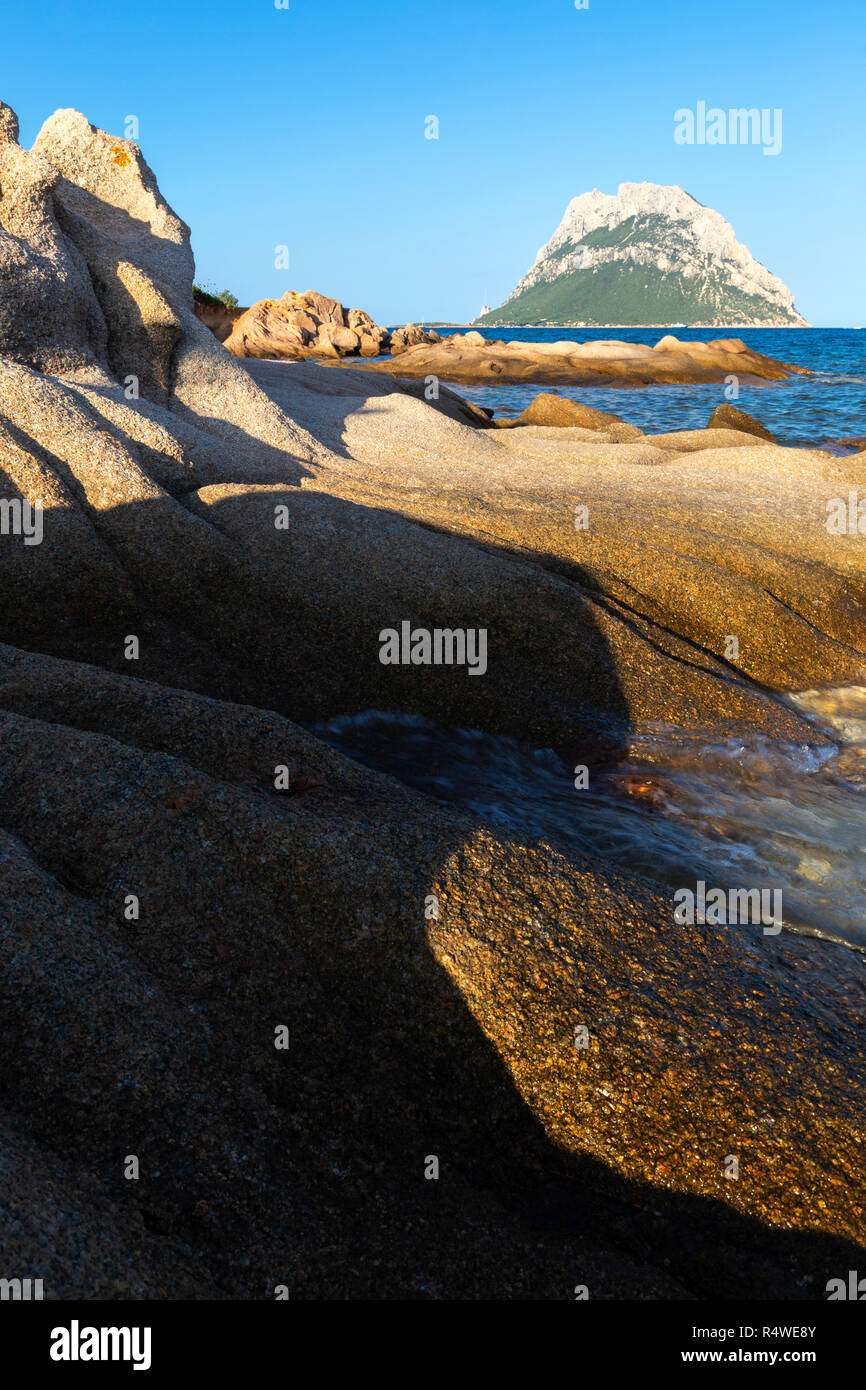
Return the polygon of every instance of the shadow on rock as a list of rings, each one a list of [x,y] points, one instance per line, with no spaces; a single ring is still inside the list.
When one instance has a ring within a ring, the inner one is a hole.
[[[288,721],[375,707],[410,711],[614,762],[629,721],[617,671],[584,593],[564,578],[398,517],[305,490],[227,485],[90,511],[76,527],[68,504],[46,514],[43,546],[4,552],[15,587],[1,633],[29,651],[5,648],[0,659],[0,821],[3,839],[2,1101],[7,1126],[56,1178],[61,1200],[53,1205],[15,1178],[16,1221],[2,1232],[5,1264],[42,1274],[58,1297],[270,1297],[284,1283],[295,1298],[570,1298],[584,1284],[592,1297],[821,1297],[826,1280],[857,1267],[862,1194],[849,1159],[861,1121],[853,1085],[853,1011],[863,974],[859,959],[836,947],[715,928],[672,929],[670,897],[657,885],[596,860],[520,843],[358,766]],[[405,619],[417,626],[489,627],[489,672],[381,665],[378,632]],[[96,1212],[117,1237],[109,1247],[91,1229]],[[742,1178],[725,1181],[725,1158],[740,1154]],[[138,633],[139,660],[125,661],[123,642]],[[73,503],[82,486],[57,466]],[[286,506],[289,530],[274,527],[274,506]],[[574,1045],[581,1024],[593,1040],[585,1052]],[[140,1163],[137,1182],[123,1176],[130,1155]],[[88,586],[65,583],[86,562]],[[52,1210],[50,1242],[39,1214]]]

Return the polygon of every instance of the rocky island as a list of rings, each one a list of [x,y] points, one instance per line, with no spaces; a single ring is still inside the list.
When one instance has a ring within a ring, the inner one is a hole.
[[[790,290],[753,257],[718,211],[705,207],[679,187],[642,183],[623,183],[615,196],[596,190],[572,199],[556,232],[539,251],[532,266],[499,308],[485,312],[477,321],[479,325],[518,324],[582,325],[805,326]]]

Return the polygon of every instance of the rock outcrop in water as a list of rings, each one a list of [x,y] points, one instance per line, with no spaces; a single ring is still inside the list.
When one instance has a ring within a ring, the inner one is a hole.
[[[771,432],[762,424],[746,413],[726,402],[716,407],[709,418],[707,429],[721,428],[737,430],[755,435],[771,443],[775,441]]]
[[[487,312],[477,321],[482,324],[679,325],[806,326],[789,289],[751,256],[719,213],[700,204],[678,187],[641,183],[623,183],[614,197],[595,190],[572,199],[553,237],[538,253],[535,262],[500,308]]]
[[[514,420],[500,419],[495,422],[498,428],[513,428],[525,426],[543,426],[557,428],[573,428],[604,432],[606,438],[612,442],[630,441],[644,437],[643,431],[622,421],[619,417],[587,406],[579,402],[551,393],[539,393],[530,404]]]
[[[784,379],[794,374],[809,374],[804,368],[774,359],[749,348],[741,339],[721,339],[708,342],[686,342],[668,334],[653,346],[612,340],[578,344],[570,340],[556,342],[490,341],[474,330],[464,334],[456,334],[435,343],[420,342],[403,349],[398,358],[370,364],[367,370],[407,378],[437,377],[462,384],[525,383],[535,382],[592,385],[707,384],[735,378],[743,383]]]
[[[0,458],[4,502],[0,555],[0,1144],[2,1268],[44,1277],[47,1296],[269,1298],[280,1283],[296,1298],[570,1298],[578,1281],[596,1297],[821,1297],[824,1280],[857,1265],[863,1239],[862,1110],[855,1080],[864,965],[844,948],[744,927],[674,926],[669,885],[460,816],[340,757],[300,724],[378,706],[552,746],[574,764],[616,766],[635,721],[659,718],[718,737],[742,729],[809,745],[822,739],[774,690],[866,680],[863,556],[824,528],[826,494],[847,490],[852,462],[763,444],[646,437],[619,443],[574,429],[477,430],[390,380],[359,371],[233,358],[192,312],[190,239],[135,145],[94,129],[78,112],[57,112],[26,152],[10,109],[0,106]],[[419,628],[486,628],[490,663],[482,680],[457,667],[382,666],[378,633],[406,619]],[[40,544],[18,527],[26,503],[42,503]],[[724,1178],[729,1154],[741,1155],[740,1181]],[[440,1181],[423,1181],[427,1156],[439,1158]],[[129,1154],[140,1160],[139,1182],[123,1177]]]

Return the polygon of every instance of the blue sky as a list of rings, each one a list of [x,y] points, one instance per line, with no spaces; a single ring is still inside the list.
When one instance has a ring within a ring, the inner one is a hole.
[[[863,0],[730,0],[720,5],[686,5],[667,0],[591,0],[583,11],[568,0],[295,0],[278,10],[272,0],[140,0],[134,5],[45,0],[5,7],[2,22],[0,97],[18,110],[26,145],[53,109],[76,106],[95,124],[122,136],[127,115],[139,118],[139,142],[169,201],[191,226],[199,281],[232,289],[242,303],[312,287],[372,313],[381,323],[430,318],[464,321],[505,298],[559,222],[570,197],[596,187],[613,193],[621,181],[674,182],[725,216],[749,250],[792,288],[801,312],[818,326],[866,324],[866,119],[863,104],[866,10]],[[783,109],[783,146],[776,158],[753,146],[682,146],[673,142],[674,112],[703,100],[711,106]],[[276,245],[289,246],[289,271],[274,268]],[[425,140],[425,118],[438,116],[439,140]]]

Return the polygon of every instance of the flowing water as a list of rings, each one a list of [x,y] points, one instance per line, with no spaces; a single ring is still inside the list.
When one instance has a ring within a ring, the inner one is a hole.
[[[789,698],[832,744],[817,739],[797,746],[758,735],[736,740],[684,731],[661,722],[632,729],[614,770],[593,772],[586,789],[575,789],[573,772],[553,752],[467,729],[442,729],[418,717],[374,712],[334,720],[319,732],[345,753],[526,842],[543,841],[568,852],[588,852],[672,886],[694,887],[698,879],[722,888],[782,890],[784,923],[792,929],[834,937],[866,950],[866,688],[803,693]],[[814,374],[741,388],[737,405],[762,420],[785,445],[833,445],[840,454],[839,439],[866,436],[866,332],[853,329],[680,329],[672,330],[684,341],[736,336],[760,352],[809,368]],[[559,393],[615,413],[648,431],[699,428],[724,398],[724,384],[702,386],[610,387],[555,387]],[[603,337],[653,344],[668,329],[485,329],[486,333],[509,340],[586,342]],[[519,413],[544,386],[455,386],[461,394],[501,414]]]
[[[751,348],[775,358],[808,368],[813,375],[741,386],[734,405],[761,420],[784,445],[833,446],[839,439],[866,437],[866,331],[855,329],[687,329],[652,329],[492,328],[483,330],[488,337],[534,342],[572,341],[582,343],[607,338],[633,343],[655,343],[668,332],[684,341],[708,341],[715,338],[739,337]],[[453,385],[462,396],[505,417],[520,413],[539,392],[554,389],[558,394],[615,414],[649,432],[703,428],[714,408],[726,400],[724,382],[706,385],[662,385],[641,387],[545,385],[499,385],[494,383],[477,386]]]
[[[576,790],[574,774],[554,752],[466,729],[443,729],[417,716],[372,712],[335,719],[317,731],[344,753],[527,843],[543,841],[565,852],[590,852],[670,886],[695,887],[697,879],[727,889],[781,889],[785,926],[866,947],[866,687],[797,694],[789,698],[832,743],[787,744],[765,736],[719,740],[658,723],[633,729],[614,770],[591,773],[587,788]]]

